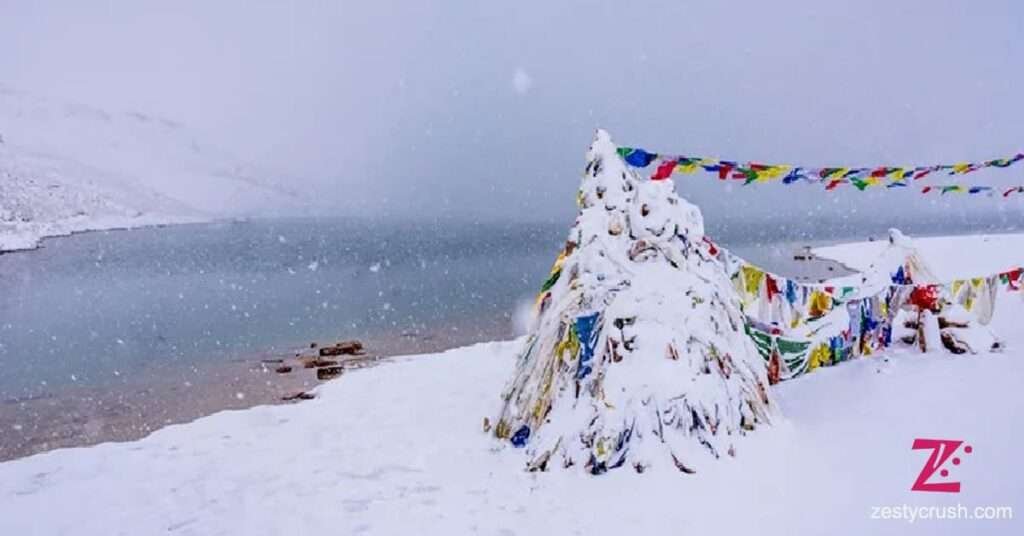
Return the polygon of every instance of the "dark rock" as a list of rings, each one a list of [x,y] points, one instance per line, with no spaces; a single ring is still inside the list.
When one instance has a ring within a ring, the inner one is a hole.
[[[354,355],[360,355],[364,353],[363,350],[364,346],[360,341],[354,340],[348,341],[341,341],[330,347],[323,347],[319,349],[319,356],[325,356]]]
[[[317,356],[305,356],[299,359],[305,369],[337,365],[338,361],[323,359]]]
[[[309,400],[315,398],[315,395],[303,391],[302,391],[289,395],[283,396],[281,399],[284,401]]]
[[[948,320],[944,317],[940,316],[938,319],[940,329],[953,328],[968,328],[969,326],[968,322],[961,322]]]
[[[317,376],[318,380],[327,380],[335,378],[339,376],[343,373],[344,367],[337,365],[332,366],[328,366],[317,368]]]
[[[941,332],[941,340],[943,345],[953,354],[963,354],[970,351],[970,347],[963,341],[959,339],[949,330],[945,330]]]
[[[276,368],[275,371],[276,372],[280,374],[283,374],[292,372],[293,368],[293,367],[285,365],[283,365]]]

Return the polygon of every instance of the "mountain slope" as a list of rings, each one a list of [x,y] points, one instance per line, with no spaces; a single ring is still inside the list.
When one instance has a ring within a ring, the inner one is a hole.
[[[200,144],[184,126],[169,120],[137,113],[115,113],[79,104],[58,101],[0,87],[0,251],[35,247],[40,238],[85,230],[205,220],[284,211],[298,204],[298,194],[263,178],[224,153]]]

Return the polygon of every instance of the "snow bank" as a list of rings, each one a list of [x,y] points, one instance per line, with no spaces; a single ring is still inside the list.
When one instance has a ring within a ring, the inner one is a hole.
[[[1020,521],[883,521],[870,519],[873,505],[1024,505],[1024,486],[1017,453],[1024,407],[1013,394],[1024,379],[1024,362],[1019,354],[963,358],[940,355],[914,355],[856,361],[774,387],[788,421],[739,441],[739,453],[698,473],[615,471],[597,478],[578,472],[529,473],[523,470],[521,453],[481,433],[480,414],[512,371],[519,342],[484,344],[351,373],[319,388],[319,399],[294,405],[225,412],[187,424],[165,428],[140,441],[50,452],[0,465],[0,532],[7,534],[283,534],[681,534],[698,532],[768,534],[1009,534],[1021,531]],[[909,491],[927,455],[909,448],[915,437],[965,439],[975,453],[954,471],[964,488],[960,494],[932,494]]]
[[[185,127],[168,120],[137,113],[114,113],[82,105],[51,100],[0,87],[0,251],[35,247],[40,238],[80,231],[203,220],[252,214],[257,210],[282,210],[294,204],[296,194],[257,175],[225,154],[199,144]]]

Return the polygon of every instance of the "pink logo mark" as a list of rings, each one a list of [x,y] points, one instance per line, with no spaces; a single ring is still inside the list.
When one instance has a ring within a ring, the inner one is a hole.
[[[911,491],[923,491],[959,493],[961,482],[929,482],[930,478],[938,471],[941,477],[949,477],[949,470],[941,467],[955,453],[963,441],[957,440],[923,439],[918,438],[913,441],[912,450],[931,449],[932,452],[912,487]],[[967,454],[973,453],[973,448],[969,445],[965,445],[962,451]],[[959,465],[962,460],[958,457],[952,457],[952,465]]]

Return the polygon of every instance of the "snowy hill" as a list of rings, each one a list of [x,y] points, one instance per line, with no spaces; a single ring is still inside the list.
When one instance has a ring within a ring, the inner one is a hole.
[[[0,251],[35,247],[39,238],[84,230],[203,220],[239,216],[296,205],[297,194],[262,177],[225,154],[199,143],[185,127],[172,121],[139,113],[116,113],[78,104],[59,101],[0,87]]]

